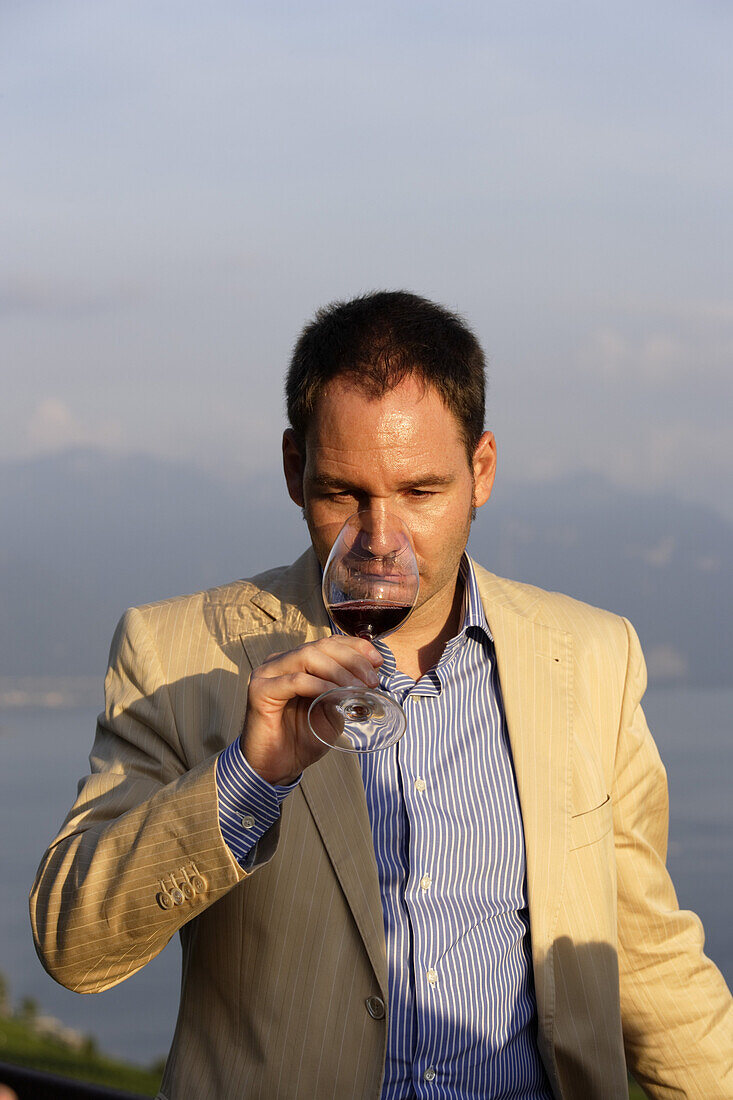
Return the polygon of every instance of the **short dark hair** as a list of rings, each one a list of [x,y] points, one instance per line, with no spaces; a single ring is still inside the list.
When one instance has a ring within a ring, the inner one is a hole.
[[[318,401],[329,382],[338,377],[347,377],[370,396],[381,397],[410,375],[418,378],[427,386],[433,386],[458,421],[470,463],[484,428],[485,402],[485,358],[477,338],[462,318],[437,304],[406,291],[378,291],[346,301],[337,301],[319,310],[303,330],[295,345],[286,380],[287,415],[300,447],[304,449],[308,427]]]

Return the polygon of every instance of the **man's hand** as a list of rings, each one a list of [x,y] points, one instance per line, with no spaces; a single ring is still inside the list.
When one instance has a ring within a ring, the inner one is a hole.
[[[325,754],[329,748],[315,738],[308,726],[307,713],[313,699],[334,687],[375,687],[379,681],[375,670],[382,663],[382,657],[371,643],[363,639],[334,635],[301,646],[287,653],[275,654],[255,670],[250,679],[247,710],[240,742],[243,754],[253,769],[268,782],[283,785],[293,782],[302,771]]]

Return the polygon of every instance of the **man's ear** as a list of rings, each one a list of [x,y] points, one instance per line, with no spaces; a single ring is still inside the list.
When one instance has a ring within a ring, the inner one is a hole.
[[[283,466],[288,493],[293,501],[300,507],[304,507],[303,482],[305,463],[305,455],[301,451],[294,431],[290,428],[285,430],[282,442]]]
[[[496,470],[496,442],[492,432],[486,431],[482,435],[475,449],[472,463],[474,484],[474,495],[473,504],[474,508],[479,508],[489,499],[493,486]]]

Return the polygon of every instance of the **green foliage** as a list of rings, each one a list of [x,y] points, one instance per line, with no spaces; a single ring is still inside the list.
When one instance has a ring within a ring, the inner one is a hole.
[[[162,1057],[155,1060],[149,1067],[151,1073],[157,1075],[158,1079],[162,1078],[166,1062],[166,1057]]]
[[[37,1034],[27,1023],[18,1018],[0,1018],[0,1060],[59,1075],[132,1092],[145,1096],[155,1096],[160,1084],[161,1072],[138,1068],[97,1053],[94,1039],[86,1040],[79,1051],[74,1050],[58,1039]]]
[[[158,1091],[165,1061],[158,1059],[148,1071],[98,1054],[94,1038],[86,1039],[80,1051],[75,1051],[59,1040],[37,1034],[18,1018],[0,1018],[0,1060],[47,1072],[153,1097]],[[646,1095],[637,1083],[629,1078],[629,1100],[646,1100]]]
[[[139,1094],[154,1097],[158,1091],[165,1063],[165,1058],[157,1059],[147,1071],[99,1054],[96,1039],[92,1036],[85,1037],[79,1050],[74,1050],[60,1039],[38,1034],[35,1028],[39,1005],[31,998],[23,998],[15,1017],[8,1015],[10,1008],[7,981],[0,972],[0,1060],[9,1063]],[[646,1095],[637,1083],[629,1076],[629,1100],[646,1100]]]
[[[38,1016],[38,1005],[34,998],[28,997],[24,997],[19,1004],[18,1017],[20,1021],[28,1025],[32,1025]]]

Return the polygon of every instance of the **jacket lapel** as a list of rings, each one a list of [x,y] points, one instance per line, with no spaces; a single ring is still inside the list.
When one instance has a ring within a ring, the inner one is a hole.
[[[552,949],[565,863],[570,814],[570,786],[572,637],[560,630],[537,621],[536,597],[526,588],[503,582],[476,568],[488,623],[494,638],[497,664],[522,813],[526,850],[528,899],[539,1026],[539,1040],[547,1066],[553,1066],[552,1041],[555,1000]]]
[[[475,566],[487,620],[493,635],[499,675],[522,812],[526,849],[528,895],[540,1041],[547,1066],[554,1066],[552,1039],[555,998],[551,947],[560,901],[570,815],[570,784],[572,636],[538,620],[535,590],[505,582]],[[363,939],[382,992],[388,993],[382,911],[375,855],[358,758],[333,750],[305,772],[300,786]],[[271,585],[253,590],[250,602],[258,609],[241,638],[249,663],[255,667],[274,653],[327,635],[330,628],[320,594],[320,577],[316,557],[310,550]]]
[[[304,772],[300,786],[364,943],[383,995],[387,997],[387,971],[382,908],[376,861],[360,765],[354,754],[333,750]],[[321,599],[319,566],[312,551],[308,551],[270,587],[255,589],[249,598],[257,610],[258,622],[240,635],[249,664],[255,668],[274,654],[327,635],[331,628]]]
[[[333,750],[306,771],[301,782],[301,788],[361,935],[385,1000],[388,995],[388,985],[383,916],[377,866],[360,765],[355,754]]]

